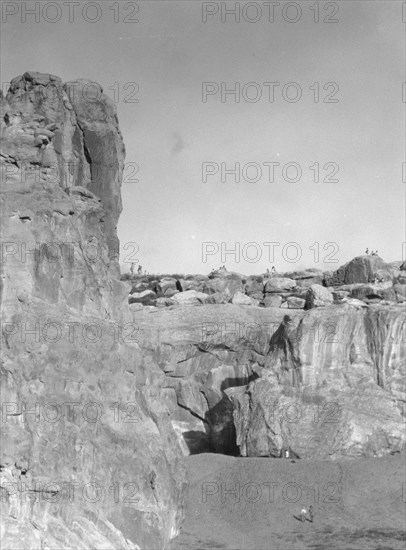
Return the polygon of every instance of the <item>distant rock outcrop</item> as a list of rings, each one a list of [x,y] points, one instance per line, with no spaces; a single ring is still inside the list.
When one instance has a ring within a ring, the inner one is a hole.
[[[359,283],[369,283],[374,282],[375,277],[380,278],[384,276],[392,280],[392,273],[397,269],[389,264],[386,264],[378,255],[364,255],[356,257],[346,264],[337,269],[332,275],[328,282],[329,285],[339,285]]]
[[[326,288],[322,286],[317,284],[312,284],[309,288],[306,295],[305,308],[310,309],[316,307],[324,306],[332,304],[334,300],[332,292]]]

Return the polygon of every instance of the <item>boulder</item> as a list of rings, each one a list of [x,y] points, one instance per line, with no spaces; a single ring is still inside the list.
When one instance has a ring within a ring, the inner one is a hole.
[[[134,302],[136,303],[129,303],[129,308],[130,312],[135,312],[143,308],[143,304],[139,302]]]
[[[180,284],[183,291],[192,290],[197,290],[199,289],[202,282],[201,280],[197,279],[180,279]]]
[[[332,292],[335,305],[341,303],[343,299],[348,297],[350,293],[349,291],[345,290],[336,290],[332,291]]]
[[[144,305],[155,305],[157,297],[157,296],[153,291],[149,290],[145,290],[141,292],[138,292],[140,293],[135,292],[131,294],[129,300],[129,304],[140,303]]]
[[[291,296],[304,299],[305,301],[308,288],[309,287],[303,286],[296,286],[293,290],[289,292],[281,293],[284,299],[290,296]]]
[[[395,284],[393,287],[394,293],[395,291],[396,298],[398,302],[402,302],[406,301],[406,285],[404,284]]]
[[[391,282],[389,281],[388,283],[363,285],[356,285],[352,290],[350,296],[354,298],[368,302],[368,300],[383,300],[396,301],[396,295]]]
[[[354,298],[353,298],[347,297],[349,298],[344,298],[342,301],[342,303],[354,307],[358,309],[365,308],[369,307],[368,306],[364,301]]]
[[[130,294],[143,292],[144,291],[149,289],[149,283],[147,282],[139,282],[134,284],[133,284],[131,289]]]
[[[332,304],[334,300],[332,292],[328,289],[318,284],[310,285],[306,295],[305,306],[306,309],[311,309],[317,307],[327,306]]]
[[[163,296],[169,298],[178,293],[179,291],[176,286],[176,279],[167,277],[160,279],[159,284],[160,285]]]
[[[208,278],[211,279],[221,278],[222,279],[233,279],[242,281],[244,278],[244,276],[238,272],[228,271],[224,268],[221,268],[217,270],[213,270],[209,275]]]
[[[276,293],[280,292],[287,291],[294,289],[297,285],[296,281],[290,278],[284,277],[272,277],[267,279],[265,283],[265,293]]]
[[[286,300],[287,307],[290,309],[304,309],[306,302],[306,300],[302,298],[294,296],[289,296]]]
[[[174,300],[170,298],[162,297],[161,297],[156,300],[156,306],[159,307],[168,307],[176,305],[178,305],[178,303]]]
[[[277,308],[281,307],[282,302],[282,298],[280,295],[276,294],[269,294],[265,296],[261,302],[264,306],[265,307],[272,307]]]
[[[296,281],[297,285],[301,287],[308,287],[313,284],[321,284],[324,277],[323,272],[319,269],[315,268],[311,268],[303,271],[288,272],[281,275],[283,277],[290,278]]]
[[[331,277],[327,279],[327,284],[336,286],[339,285],[359,283],[373,283],[376,277],[380,277],[384,276],[387,280],[391,280],[394,268],[388,264],[385,263],[383,259],[378,256],[372,255],[365,255],[356,257],[336,270]]]
[[[215,303],[228,303],[237,291],[244,292],[244,286],[241,278],[237,277],[232,274],[227,274],[230,276],[219,277],[215,277],[201,283],[199,291],[209,295],[216,295],[215,299]]]
[[[247,295],[242,293],[241,291],[237,291],[234,295],[231,301],[232,304],[239,305],[258,306],[259,302],[259,300],[257,300]]]
[[[172,301],[179,305],[188,306],[200,305],[204,303],[208,300],[209,296],[206,294],[193,290],[189,290],[184,292],[180,292],[172,296]]]
[[[249,277],[246,282],[245,287],[245,291],[247,295],[255,299],[260,300],[264,297],[264,285],[262,277]]]

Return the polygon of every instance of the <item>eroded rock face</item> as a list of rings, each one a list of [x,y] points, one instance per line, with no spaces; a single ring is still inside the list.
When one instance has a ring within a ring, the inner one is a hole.
[[[305,306],[307,310],[308,309],[329,305],[333,303],[334,299],[332,292],[328,289],[322,286],[323,285],[313,284],[309,288],[306,294]]]
[[[231,389],[226,392],[233,403],[237,440],[242,456],[280,456],[282,448],[289,448],[300,457],[312,458],[376,456],[399,451],[405,446],[406,436],[404,430],[406,395],[405,374],[405,338],[406,322],[404,309],[400,306],[385,308],[373,307],[361,310],[347,306],[332,306],[319,310],[311,310],[300,320],[287,317],[272,338],[261,376],[245,389]]]
[[[244,286],[241,275],[230,272],[219,271],[211,274],[209,279],[201,283],[199,290],[202,292],[210,295],[212,303],[221,304],[225,304],[231,301],[235,293],[239,291],[243,292]]]
[[[195,290],[188,290],[183,292],[179,292],[172,297],[172,300],[176,303],[180,305],[198,305],[206,302],[210,298],[207,294],[202,293]]]
[[[375,277],[381,278],[384,277],[389,280],[398,273],[399,269],[390,264],[386,264],[383,259],[376,255],[365,255],[356,257],[346,264],[342,266],[332,274],[327,283],[333,285],[338,285],[358,283],[369,283],[374,282]]]
[[[406,315],[403,306],[364,305],[361,309],[350,304],[332,305],[310,310],[249,307],[226,305],[204,305],[194,308],[136,312],[134,318],[139,324],[139,335],[142,348],[165,373],[173,415],[172,419],[185,453],[213,451],[246,456],[280,456],[282,449],[289,448],[300,457],[374,456],[399,451],[405,444],[404,424],[406,399],[405,362]]]
[[[133,318],[139,328],[137,334],[142,350],[165,374],[165,383],[172,413],[172,421],[180,439],[185,454],[208,451],[232,454],[237,452],[232,404],[224,391],[229,387],[244,386],[258,376],[256,370],[265,355],[270,336],[278,327],[284,316],[283,310],[230,304],[206,304],[196,307],[149,310],[142,309],[135,312]]]
[[[265,293],[274,293],[286,291],[291,290],[296,287],[296,281],[290,278],[284,277],[271,277],[266,281],[265,288]]]
[[[298,286],[307,287],[313,284],[321,284],[324,277],[323,273],[320,269],[312,268],[302,271],[289,272],[281,275],[284,277],[290,278],[295,280]]]
[[[124,148],[113,103],[102,92],[100,86],[84,81],[63,84],[58,77],[29,72],[13,80],[6,98],[2,98],[2,233],[3,251],[1,279],[2,347],[1,383],[3,410],[1,457],[3,527],[1,545],[5,548],[165,548],[178,531],[183,513],[183,501],[186,485],[180,446],[169,419],[169,409],[165,406],[162,370],[147,360],[132,336],[133,328],[127,285],[119,281],[117,223],[121,208],[120,186],[124,159]]]

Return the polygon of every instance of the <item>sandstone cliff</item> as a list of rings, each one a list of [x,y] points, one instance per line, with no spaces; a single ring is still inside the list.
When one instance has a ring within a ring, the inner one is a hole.
[[[82,80],[65,84],[53,76],[29,72],[13,80],[6,98],[1,97],[2,245],[1,297],[2,331],[1,391],[3,440],[1,450],[2,548],[101,548],[164,549],[178,532],[182,520],[186,482],[182,455],[210,451],[236,455],[279,457],[286,451],[298,458],[372,457],[400,452],[405,447],[406,393],[405,383],[406,281],[404,263],[387,264],[378,256],[360,256],[330,274],[316,269],[245,277],[222,269],[207,276],[136,278],[128,283],[119,281],[117,223],[121,208],[120,188],[125,153],[114,106],[97,84]]]
[[[114,105],[104,94],[99,85],[82,80],[65,84],[55,76],[30,72],[14,79],[5,98],[1,96],[2,246],[1,298],[2,332],[1,398],[3,439],[1,448],[2,502],[2,548],[164,548],[178,531],[183,513],[183,499],[186,485],[180,448],[160,396],[160,369],[144,362],[143,354],[132,337],[133,327],[129,314],[126,286],[119,281],[117,223],[121,208],[120,188],[125,152]]]
[[[307,311],[264,308],[226,304],[164,309],[146,308],[134,310],[133,314],[139,328],[137,335],[144,353],[165,372],[166,398],[172,413],[172,422],[178,433],[185,454],[208,451],[247,456],[264,456],[279,457],[286,448],[301,458],[325,458],[377,456],[400,451],[404,447],[406,414],[405,361],[406,317],[403,305],[355,307],[350,304],[332,305]]]

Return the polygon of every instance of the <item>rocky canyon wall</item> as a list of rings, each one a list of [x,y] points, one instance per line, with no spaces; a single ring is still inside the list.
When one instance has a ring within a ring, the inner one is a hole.
[[[55,76],[29,72],[13,80],[6,97],[1,97],[2,253],[1,282],[2,347],[1,364],[2,441],[0,466],[2,519],[1,542],[3,548],[91,548],[164,549],[178,532],[182,521],[186,484],[183,455],[208,451],[246,457],[253,456],[310,458],[371,457],[400,452],[405,446],[406,404],[405,370],[406,314],[406,266],[400,262],[387,263],[372,255],[359,256],[330,274],[317,269],[246,277],[223,269],[210,274],[185,277],[134,277],[128,282],[119,281],[117,223],[121,208],[120,191],[125,152],[114,105],[97,84],[83,80],[65,83]]]
[[[146,364],[138,344],[131,337],[133,329],[125,284],[119,281],[117,223],[121,208],[121,181],[125,152],[114,104],[104,95],[100,85],[82,80],[64,84],[57,76],[29,72],[13,80],[6,97],[1,97],[2,255],[1,288],[2,340],[1,387],[2,417],[1,474],[2,548],[132,548],[164,548],[177,533],[183,516],[183,501],[186,485],[182,453],[167,410],[160,396],[162,372],[154,365]]]
[[[288,310],[225,304],[163,309],[149,308],[136,309],[133,314],[138,324],[138,336],[145,354],[165,373],[166,394],[172,414],[172,422],[179,435],[185,454],[206,451],[212,451],[245,456],[267,456],[278,457],[286,450],[301,458],[326,458],[376,456],[400,451],[405,445],[406,400],[405,367],[406,316],[403,304],[386,306],[373,304],[365,308],[348,304],[326,306],[307,310]]]

